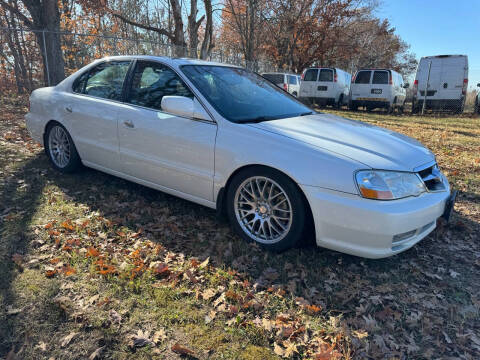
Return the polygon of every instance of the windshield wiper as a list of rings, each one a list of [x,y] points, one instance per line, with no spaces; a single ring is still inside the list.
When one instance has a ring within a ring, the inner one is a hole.
[[[259,123],[265,121],[276,120],[277,118],[277,117],[259,116],[258,117],[250,119],[243,119],[237,122],[242,123]]]
[[[313,111],[309,111],[311,112],[307,112],[299,114],[298,116],[303,116],[315,114],[315,112]]]

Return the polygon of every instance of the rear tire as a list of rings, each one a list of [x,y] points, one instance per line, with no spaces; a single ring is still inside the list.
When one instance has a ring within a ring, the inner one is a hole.
[[[480,114],[480,108],[479,99],[478,95],[475,101],[474,112],[474,113],[479,114]]]
[[[64,126],[59,123],[55,122],[49,125],[45,131],[44,144],[45,151],[53,167],[57,170],[64,173],[71,173],[77,171],[81,166],[81,161],[72,138]]]
[[[341,108],[343,105],[343,94],[341,94],[339,98],[338,102],[335,103],[335,108],[337,109],[341,109]]]
[[[307,221],[307,213],[303,195],[294,182],[281,172],[267,167],[250,167],[241,171],[234,177],[227,190],[227,213],[231,224],[238,235],[248,242],[253,241],[268,250],[278,252],[286,250],[300,244]]]

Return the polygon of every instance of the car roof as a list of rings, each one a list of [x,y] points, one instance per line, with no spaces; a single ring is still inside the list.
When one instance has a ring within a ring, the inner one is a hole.
[[[241,68],[240,66],[227,64],[223,63],[189,58],[180,58],[160,56],[148,55],[123,55],[119,56],[108,56],[98,60],[108,60],[112,61],[119,60],[135,60],[133,59],[141,60],[160,61],[170,65],[174,65],[178,66],[185,65],[210,65],[230,67],[234,67]]]

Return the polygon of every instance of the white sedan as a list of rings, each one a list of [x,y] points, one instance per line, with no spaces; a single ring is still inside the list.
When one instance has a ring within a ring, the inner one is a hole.
[[[36,89],[30,97],[30,112],[25,116],[32,138],[43,144],[53,167],[62,172],[71,172],[83,165],[154,188],[226,213],[239,236],[275,251],[285,250],[299,243],[306,233],[314,231],[319,246],[363,257],[378,258],[389,256],[410,248],[433,230],[439,217],[450,215],[454,199],[448,181],[439,171],[433,154],[415,140],[391,131],[335,116],[315,112],[258,75],[239,67],[196,60],[143,56],[121,56],[101,59],[83,68],[54,87]]]

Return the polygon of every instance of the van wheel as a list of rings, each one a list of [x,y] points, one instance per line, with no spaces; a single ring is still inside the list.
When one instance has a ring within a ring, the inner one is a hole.
[[[480,106],[478,96],[475,101],[474,112],[475,113],[480,114]]]
[[[358,106],[354,104],[354,102],[350,100],[349,103],[349,105],[348,106],[350,111],[356,111],[358,110]]]
[[[336,110],[337,109],[340,109],[342,107],[343,103],[343,94],[341,94],[338,101],[335,105]]]
[[[400,115],[404,113],[404,104],[402,104],[402,105],[398,107],[398,112]]]
[[[419,110],[417,104],[416,105],[415,101],[412,100],[412,106],[411,110],[412,114],[414,114],[418,113]]]
[[[296,97],[298,97],[298,96],[297,92],[293,92],[293,94],[292,95]]]

